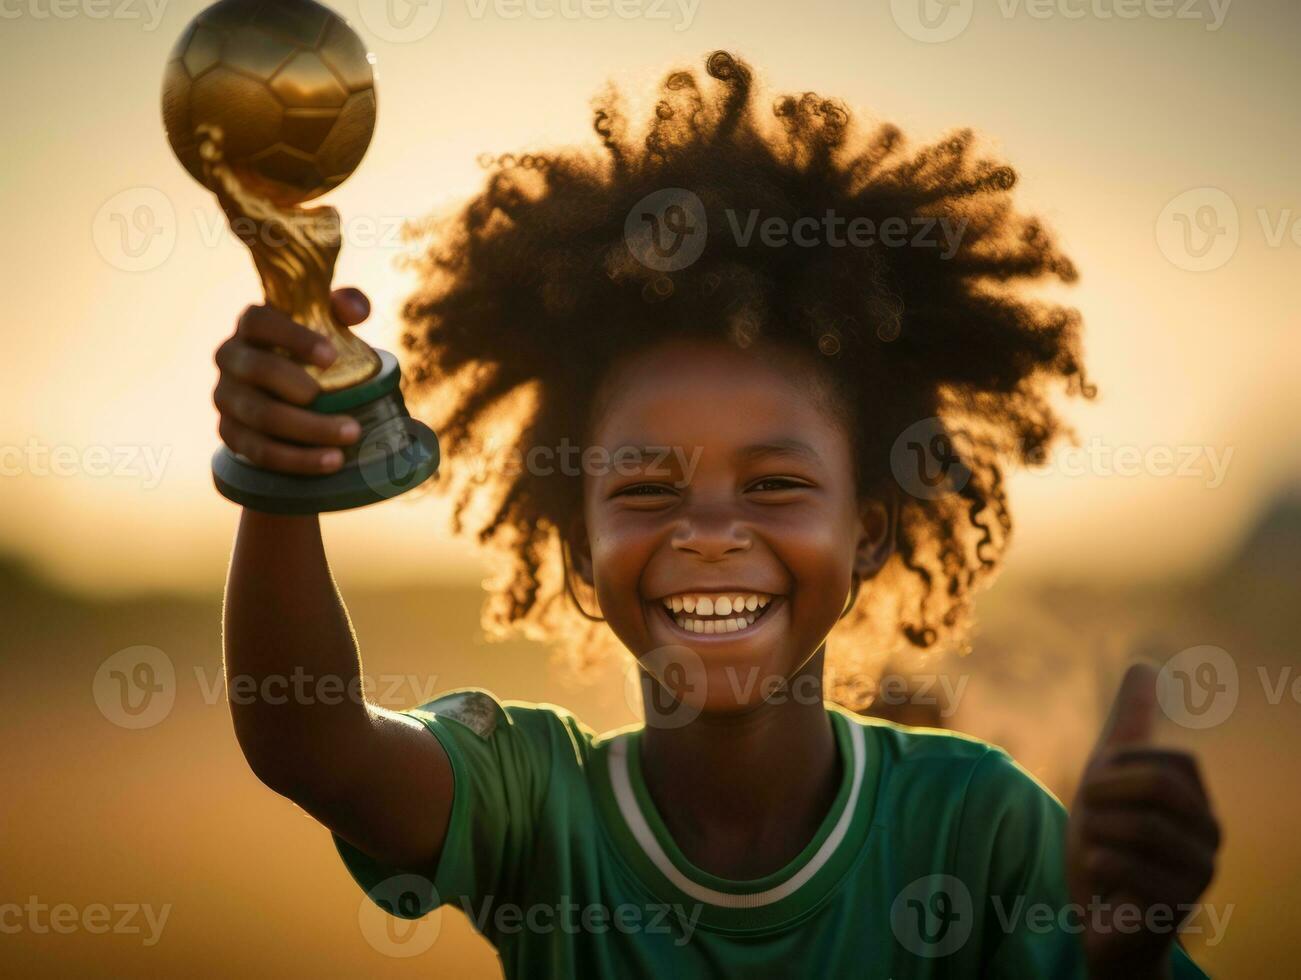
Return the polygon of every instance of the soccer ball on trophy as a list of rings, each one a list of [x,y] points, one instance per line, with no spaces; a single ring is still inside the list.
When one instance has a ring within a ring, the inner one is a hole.
[[[203,126],[218,126],[224,135],[224,157],[251,188],[279,205],[294,205],[315,198],[343,182],[356,169],[368,147],[377,117],[372,65],[363,43],[342,18],[312,0],[225,0],[200,13],[177,42],[164,72],[163,115],[168,138],[181,162],[196,180],[207,183],[196,132]]]

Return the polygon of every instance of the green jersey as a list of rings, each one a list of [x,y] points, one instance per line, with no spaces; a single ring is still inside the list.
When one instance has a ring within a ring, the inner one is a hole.
[[[791,978],[1085,978],[1079,933],[1090,909],[1069,904],[1063,869],[1064,808],[1054,796],[999,748],[968,736],[877,721],[828,704],[842,771],[836,799],[812,840],[787,866],[758,880],[726,880],[698,868],[676,846],[642,781],[639,726],[598,735],[555,705],[499,702],[483,690],[455,691],[406,713],[421,721],[446,751],[454,774],[454,799],[443,850],[435,869],[384,867],[336,835],[335,844],[351,874],[377,905],[394,915],[413,920],[444,904],[462,910],[498,951],[506,978]],[[1205,976],[1176,945],[1172,966],[1176,980]]]

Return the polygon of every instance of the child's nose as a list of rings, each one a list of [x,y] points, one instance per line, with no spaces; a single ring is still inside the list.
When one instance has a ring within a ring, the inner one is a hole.
[[[751,534],[733,508],[721,506],[697,506],[683,516],[672,536],[671,543],[675,549],[694,553],[707,560],[717,560],[729,555],[742,553],[749,550],[752,544]]]

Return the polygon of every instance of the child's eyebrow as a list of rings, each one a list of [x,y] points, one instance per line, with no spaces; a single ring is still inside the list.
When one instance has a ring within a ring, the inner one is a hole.
[[[815,462],[821,458],[813,447],[799,439],[791,438],[784,438],[750,445],[736,451],[733,458],[738,462],[750,462],[766,456],[792,456],[806,459]]]
[[[734,462],[744,463],[768,456],[793,456],[816,462],[822,458],[810,444],[795,438],[779,438],[749,445],[736,450],[733,455]],[[673,459],[678,455],[672,451],[672,447],[626,445],[618,450],[619,455],[629,460],[640,461],[646,459],[665,461]]]

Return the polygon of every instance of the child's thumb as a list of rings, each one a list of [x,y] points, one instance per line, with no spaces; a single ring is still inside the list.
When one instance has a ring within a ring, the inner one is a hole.
[[[1109,747],[1127,745],[1144,745],[1151,741],[1157,707],[1157,671],[1148,663],[1135,663],[1129,667],[1119,687],[1108,718],[1099,737],[1095,752]]]
[[[361,290],[354,287],[344,287],[333,291],[331,295],[332,310],[337,320],[342,324],[349,327],[357,325],[366,320],[370,313],[370,301]]]

